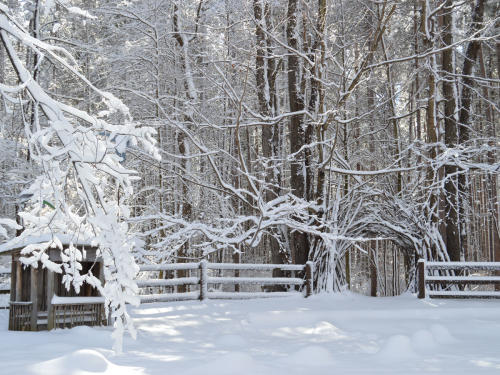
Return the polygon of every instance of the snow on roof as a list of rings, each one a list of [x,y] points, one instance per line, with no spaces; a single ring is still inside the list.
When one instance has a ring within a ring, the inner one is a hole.
[[[50,241],[56,236],[63,245],[68,245],[72,242],[74,245],[87,246],[91,246],[91,240],[82,238],[75,235],[64,234],[50,233],[37,236],[16,237],[0,245],[0,254],[9,252],[13,250],[23,248],[31,244],[36,244]]]

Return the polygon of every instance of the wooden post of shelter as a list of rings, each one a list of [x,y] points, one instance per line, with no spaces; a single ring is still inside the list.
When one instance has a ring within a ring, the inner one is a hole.
[[[54,328],[55,324],[54,310],[52,304],[52,300],[54,293],[54,279],[55,275],[53,271],[47,270],[47,308],[48,316],[47,329],[50,330]]]
[[[418,259],[417,268],[418,290],[418,299],[422,299],[426,297],[425,284],[425,259]]]
[[[14,257],[12,257],[11,266],[11,275],[10,296],[10,302],[15,302],[17,297],[16,294],[17,277],[16,262],[14,261]],[[13,315],[12,308],[12,304],[9,308],[9,325],[8,329],[10,330],[14,330],[14,320],[12,316]]]
[[[306,297],[308,297],[312,296],[313,292],[313,280],[314,264],[312,261],[308,261],[305,266],[306,280]]]
[[[200,276],[200,295],[199,299],[202,301],[206,299],[208,290],[207,285],[207,261],[204,259],[202,259],[199,264]]]
[[[22,265],[19,259],[16,263],[16,275],[15,294],[15,301],[16,301],[20,302],[22,298]]]
[[[10,294],[10,301],[16,301],[16,291],[15,287],[17,278],[16,275],[16,263],[12,258],[11,267],[11,275]]]
[[[101,284],[104,288],[105,281],[104,268],[104,261],[102,260],[98,262],[99,266],[99,279],[101,283]],[[107,323],[106,324],[110,326],[114,325],[112,323],[111,309],[110,308],[107,315],[105,318]],[[103,307],[104,311],[104,315],[105,314],[106,308],[105,304]]]
[[[38,329],[37,323],[38,317],[38,267],[34,267],[30,267],[31,271],[30,284],[30,298],[32,306],[31,313],[31,331],[37,331]]]

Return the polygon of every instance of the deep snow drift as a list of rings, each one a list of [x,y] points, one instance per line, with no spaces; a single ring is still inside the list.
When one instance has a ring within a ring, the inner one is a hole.
[[[132,310],[138,332],[137,341],[127,337],[124,343],[124,355],[114,355],[111,348],[110,328],[92,328],[84,327],[46,332],[7,332],[8,310],[0,310],[0,352],[1,374],[87,375],[94,374],[144,374],[223,375],[270,374],[274,375],[353,374],[495,374],[500,373],[500,301],[491,300],[475,301],[419,300],[410,295],[392,298],[372,298],[349,294],[315,296],[308,299],[293,297],[268,300],[185,302],[148,304]]]

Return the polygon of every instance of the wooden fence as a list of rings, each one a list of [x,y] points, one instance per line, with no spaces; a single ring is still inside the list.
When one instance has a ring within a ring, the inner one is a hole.
[[[141,294],[141,303],[153,302],[216,299],[241,299],[281,297],[290,295],[294,292],[239,292],[239,285],[282,286],[297,286],[304,289],[306,297],[311,296],[313,292],[313,263],[309,262],[304,265],[221,263],[211,263],[204,260],[197,263],[175,263],[152,265],[140,265],[140,272],[155,271],[175,271],[184,270],[197,271],[195,276],[165,279],[138,279],[137,283],[140,288],[163,287],[186,285],[194,285],[199,286],[199,290],[193,292],[175,293]],[[210,271],[234,270],[236,276],[241,271],[271,271],[276,270],[287,271],[291,272],[291,277],[217,277],[209,276]],[[71,318],[69,325],[74,325],[72,315],[69,310],[85,310],[79,297],[75,297],[74,301],[69,298],[56,308],[58,315]],[[237,292],[209,291],[208,285],[235,285]],[[91,315],[100,316],[95,321],[100,323],[101,309],[92,305],[92,313],[88,312],[83,315]],[[0,284],[0,293],[10,293],[10,284]],[[19,309],[26,309],[29,302],[13,304]],[[0,269],[0,276],[10,276],[10,269]],[[295,272],[302,272],[305,276],[301,278],[294,277]],[[57,318],[52,324],[59,326]],[[69,323],[64,318],[62,324]],[[50,327],[52,321],[48,318]],[[2,308],[9,308],[8,304]],[[11,310],[13,305],[11,301]]]
[[[156,265],[140,265],[140,272],[153,271],[172,271],[185,270],[196,271],[196,276],[165,279],[140,279],[136,281],[140,288],[176,286],[183,285],[199,285],[199,290],[193,292],[177,293],[165,293],[140,295],[142,303],[170,301],[217,299],[243,299],[277,297],[289,296],[292,292],[238,292],[210,291],[208,285],[233,285],[237,286],[250,284],[264,286],[296,286],[303,287],[306,297],[311,296],[313,292],[313,263],[309,262],[303,265],[259,264],[225,263],[211,263],[204,260],[198,263],[176,263]],[[292,273],[290,277],[219,277],[209,276],[210,272],[222,270],[234,270],[238,275],[240,271],[271,271],[275,270],[288,271]],[[304,272],[304,278],[293,277],[295,272]]]
[[[429,262],[422,259],[418,263],[417,269],[418,277],[418,298],[500,298],[500,290],[487,291],[471,290],[471,286],[482,285],[500,285],[500,276],[479,274],[471,272],[485,271],[489,272],[500,271],[500,262]],[[435,290],[429,290],[428,285],[433,285]]]

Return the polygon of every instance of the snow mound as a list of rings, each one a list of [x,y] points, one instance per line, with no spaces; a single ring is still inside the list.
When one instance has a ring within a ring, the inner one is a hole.
[[[51,360],[32,365],[30,369],[32,374],[69,375],[87,375],[104,374],[129,375],[142,373],[137,368],[133,368],[115,365],[109,361],[98,351],[86,349],[82,349],[61,357]]]
[[[342,339],[346,338],[346,334],[341,330],[337,327],[329,322],[325,321],[322,321],[316,324],[315,324],[313,328],[303,332],[307,334],[312,334],[320,336],[326,336],[329,340],[338,339]]]
[[[230,334],[228,335],[224,335],[218,338],[217,342],[217,346],[230,347],[244,347],[248,344],[246,340],[242,337],[238,335],[234,335]]]
[[[222,375],[252,375],[266,373],[266,371],[248,354],[240,352],[229,352],[231,353],[224,354],[214,360],[203,362],[203,365],[194,367],[183,374],[187,375],[213,374]]]
[[[456,343],[458,340],[451,334],[447,328],[439,324],[435,324],[430,327],[430,329],[436,341],[440,344],[447,344]]]
[[[433,335],[430,331],[426,330],[419,330],[412,335],[411,342],[414,349],[420,352],[427,352],[436,349],[438,345]]]
[[[412,343],[409,337],[404,335],[395,335],[390,337],[382,348],[377,354],[380,360],[386,361],[397,362],[416,357],[416,354],[412,347]]]
[[[322,347],[315,345],[310,345],[302,348],[292,354],[284,360],[287,364],[291,364],[296,366],[313,367],[324,367],[329,366],[334,364],[335,362],[330,352],[326,349]]]

